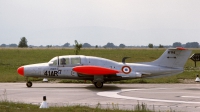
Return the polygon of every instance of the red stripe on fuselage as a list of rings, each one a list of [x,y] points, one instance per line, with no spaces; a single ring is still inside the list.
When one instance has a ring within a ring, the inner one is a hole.
[[[120,72],[117,70],[112,69],[98,66],[77,66],[73,68],[73,72],[74,70],[75,72],[87,75],[110,75],[108,74],[113,75]]]

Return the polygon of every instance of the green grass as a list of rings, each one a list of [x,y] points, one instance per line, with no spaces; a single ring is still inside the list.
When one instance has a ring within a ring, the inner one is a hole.
[[[41,109],[40,110],[39,105],[28,104],[20,102],[15,102],[9,101],[7,97],[7,93],[5,89],[2,95],[0,95],[0,112],[154,112],[154,110],[152,110],[148,109],[146,104],[142,103],[141,105],[138,101],[138,104],[135,105],[133,109],[129,110],[123,110],[119,109],[119,108],[118,104],[110,104],[112,105],[108,107],[103,109],[100,103],[97,104],[96,107],[83,106],[79,105],[69,106],[50,106],[49,108]]]
[[[54,107],[50,107],[46,109],[39,109],[39,106],[37,105],[27,104],[18,102],[18,103],[6,101],[0,101],[0,112],[154,112],[151,110],[149,110],[145,104],[139,104],[135,105],[135,106],[134,110],[121,110],[117,108],[117,105],[113,105],[113,107],[111,110],[110,108],[106,109],[101,109],[101,105],[99,104],[95,107],[97,108],[93,108],[86,106],[82,106],[78,105],[74,106],[70,106]]]
[[[0,77],[0,82],[14,82],[25,81],[25,78],[17,74],[17,68],[23,65],[38,63],[48,62],[50,59],[56,56],[63,55],[74,55],[74,49],[62,49],[64,48],[56,49],[47,49],[49,48],[42,49],[33,49],[29,48],[23,49],[15,48],[17,49],[1,48],[0,49],[0,73],[1,79]],[[120,62],[121,62],[122,58],[127,56],[132,58],[127,59],[126,62],[145,62],[152,61],[156,59],[163,53],[165,49],[81,49],[80,54],[80,55],[84,55],[95,56],[106,58]],[[173,76],[163,78],[153,79],[137,79],[124,81],[120,81],[120,83],[179,83],[179,79],[194,79],[196,76],[196,74],[199,74],[200,68],[199,69],[200,64],[198,61],[197,64],[197,68],[194,67],[194,63],[193,61],[189,59],[186,64],[185,66],[185,70],[183,73]],[[61,82],[80,82],[82,81],[68,80],[62,80]],[[199,53],[200,49],[193,49],[193,53]]]

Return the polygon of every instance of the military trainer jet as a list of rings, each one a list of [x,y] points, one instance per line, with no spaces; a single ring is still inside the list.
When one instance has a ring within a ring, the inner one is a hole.
[[[96,88],[102,88],[104,83],[108,81],[115,81],[131,79],[137,78],[148,77],[160,77],[172,75],[181,73],[184,69],[184,66],[189,57],[191,53],[191,51],[181,47],[177,47],[179,48],[170,48],[165,51],[157,60],[151,62],[133,63],[126,63],[125,60],[129,57],[123,57],[122,62],[118,62],[103,58],[90,56],[78,55],[73,55],[57,56],[51,59],[49,62],[45,63],[34,64],[21,66],[17,70],[20,75],[27,77],[33,77],[52,78],[69,79],[86,80],[90,80],[94,84]],[[27,87],[32,87],[32,82],[27,80],[27,84],[26,82]]]

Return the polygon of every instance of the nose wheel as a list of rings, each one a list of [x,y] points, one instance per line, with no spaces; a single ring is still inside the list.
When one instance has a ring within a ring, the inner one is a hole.
[[[28,88],[32,87],[32,82],[28,80],[28,77],[26,77],[26,81],[27,81],[26,85]]]
[[[33,82],[29,81],[26,83],[26,86],[30,88],[31,86],[32,88],[32,83]]]

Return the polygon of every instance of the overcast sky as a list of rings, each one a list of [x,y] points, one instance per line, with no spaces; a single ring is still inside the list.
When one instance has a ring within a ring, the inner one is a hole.
[[[89,43],[92,45],[104,45],[108,42],[112,42],[116,45],[122,43],[126,45],[147,45],[151,43],[155,45],[171,45],[175,42],[181,42],[183,45],[187,42],[200,42],[200,0],[0,0],[0,44],[4,44],[19,43],[21,37],[26,37],[28,41],[28,45],[62,45],[68,42],[72,45],[76,39],[81,43]]]

